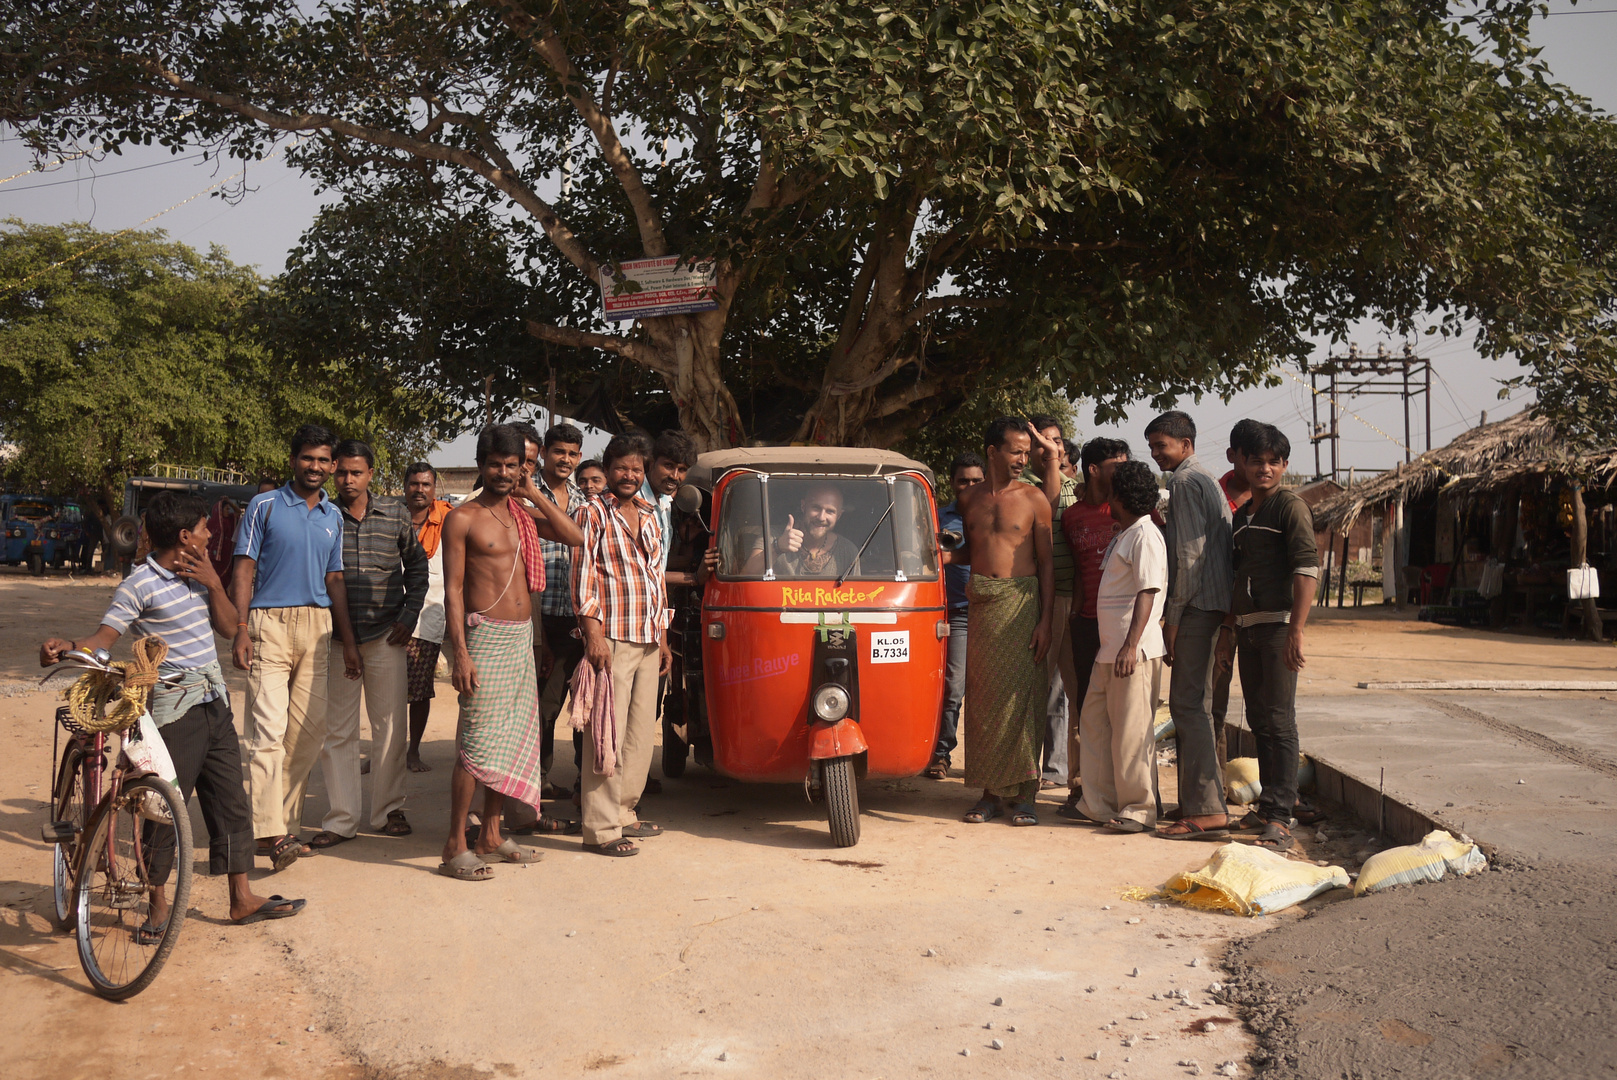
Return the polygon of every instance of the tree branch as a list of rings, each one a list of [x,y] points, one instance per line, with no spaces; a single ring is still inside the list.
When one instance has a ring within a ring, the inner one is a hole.
[[[130,61],[158,81],[154,86],[131,87],[156,96],[207,103],[228,110],[277,131],[296,132],[327,131],[344,137],[428,159],[460,165],[482,177],[533,215],[557,249],[592,282],[598,280],[598,263],[551,206],[528,187],[513,169],[500,167],[471,151],[421,139],[401,131],[364,125],[322,113],[291,114],[263,108],[237,96],[214,91],[185,80],[156,61],[142,57],[129,57]]]
[[[634,212],[645,254],[654,257],[669,254],[661,219],[609,116],[603,111],[587,88],[587,79],[574,65],[553,28],[530,15],[517,0],[493,0],[503,12],[503,20],[546,64],[558,78],[564,93],[596,139],[602,155],[629,201]]]
[[[1005,297],[992,297],[980,298],[951,295],[930,298],[916,305],[905,317],[905,327],[914,325],[937,311],[953,308],[982,308],[1003,307],[1009,305],[1009,299]]]
[[[583,331],[524,319],[528,332],[539,339],[558,345],[581,348],[592,348],[619,355],[658,373],[671,377],[677,374],[675,365],[666,361],[656,349],[643,342],[620,336]]]

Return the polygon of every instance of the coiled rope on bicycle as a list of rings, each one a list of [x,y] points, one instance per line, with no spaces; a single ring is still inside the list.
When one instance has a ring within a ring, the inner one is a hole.
[[[122,731],[137,724],[147,708],[150,691],[159,681],[158,668],[168,653],[168,644],[153,634],[134,641],[132,660],[116,662],[110,665],[119,675],[93,671],[85,673],[72,683],[64,693],[72,719],[88,733],[103,733]]]

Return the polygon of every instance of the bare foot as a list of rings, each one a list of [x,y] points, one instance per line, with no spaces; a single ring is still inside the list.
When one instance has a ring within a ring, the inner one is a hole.
[[[408,771],[416,773],[423,773],[432,771],[431,767],[422,761],[418,753],[410,752],[407,755],[407,767]]]

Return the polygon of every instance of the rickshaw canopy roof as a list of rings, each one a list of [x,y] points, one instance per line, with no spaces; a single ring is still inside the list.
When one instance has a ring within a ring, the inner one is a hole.
[[[912,471],[921,474],[932,488],[936,487],[935,477],[930,467],[896,452],[869,448],[826,446],[765,446],[727,449],[700,454],[687,476],[687,481],[704,490],[711,491],[718,479],[728,472],[739,469],[770,473],[820,474],[846,476],[881,476]]]

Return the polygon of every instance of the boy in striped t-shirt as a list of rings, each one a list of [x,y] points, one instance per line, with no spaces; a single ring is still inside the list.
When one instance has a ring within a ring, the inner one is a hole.
[[[250,808],[242,782],[240,747],[214,642],[214,631],[227,638],[236,634],[236,610],[208,556],[208,507],[200,497],[162,491],[145,511],[145,529],[154,550],[119,586],[97,632],[82,640],[47,639],[40,649],[41,666],[52,666],[74,649],[110,648],[124,632],[159,636],[169,647],[159,672],[179,679],[152,688],[149,709],[175,765],[179,791],[188,800],[196,790],[210,837],[210,874],[228,874],[231,919],[238,924],[297,915],[305,901],[255,895],[246,879],[255,851]],[[160,887],[151,899],[149,922],[136,931],[156,943],[166,928],[168,902]]]

